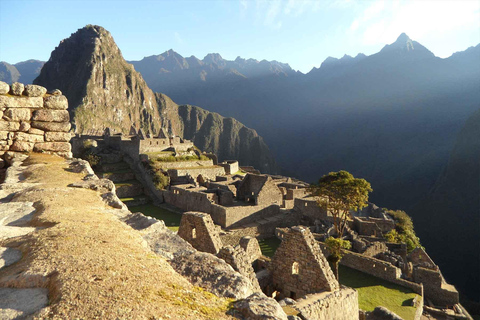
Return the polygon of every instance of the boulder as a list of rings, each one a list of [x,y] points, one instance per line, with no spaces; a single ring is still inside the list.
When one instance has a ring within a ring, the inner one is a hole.
[[[70,143],[64,142],[38,142],[40,143],[36,143],[34,147],[34,151],[39,152],[43,151],[64,152],[69,152],[71,151],[71,147]]]
[[[70,122],[49,122],[33,121],[31,124],[32,127],[46,131],[61,132],[67,132],[70,130],[71,126]]]
[[[29,109],[25,108],[9,108],[4,111],[4,119],[9,121],[13,121],[30,120],[31,116],[31,112]]]
[[[7,140],[9,135],[8,136],[9,132],[7,131],[0,131],[0,140]]]
[[[20,152],[30,152],[32,151],[34,147],[34,143],[33,142],[21,141],[17,141],[19,140],[15,141],[14,142],[12,146],[10,146],[10,150]]]
[[[5,108],[25,108],[36,109],[43,108],[43,98],[41,97],[22,97],[22,98],[3,95],[0,95],[0,109]]]
[[[41,109],[33,112],[32,120],[36,121],[53,122],[68,122],[70,119],[69,114],[67,110],[57,110]]]
[[[272,298],[267,297],[264,295],[259,293],[255,293],[243,300],[235,302],[234,306],[236,311],[240,312],[245,319],[253,320],[274,319],[276,320],[281,319],[286,320],[288,319],[286,314],[277,302]]]
[[[7,94],[10,90],[10,86],[6,83],[2,81],[0,81],[0,94]]]
[[[18,82],[13,82],[15,83],[12,83],[10,92],[12,95],[21,96],[24,90],[24,86],[23,84]]]
[[[45,135],[45,141],[50,142],[56,141],[57,142],[66,142],[70,141],[71,138],[71,134],[67,132],[46,132]]]
[[[62,95],[53,95],[44,99],[44,107],[47,109],[52,109],[67,110],[68,106],[68,101],[66,97]]]
[[[209,253],[195,252],[191,254],[174,257],[170,262],[173,268],[190,282],[194,285],[199,286],[212,293],[218,296],[223,297],[237,299],[244,299],[255,292],[249,279],[234,271],[232,267],[222,260]]]
[[[30,84],[28,85],[27,86],[26,84],[24,93],[26,96],[33,97],[43,97],[47,91],[47,89],[41,86]]]
[[[4,267],[8,266],[20,260],[22,256],[22,255],[21,251],[12,248],[0,247],[0,269]]]
[[[18,122],[1,120],[0,118],[0,131],[18,131],[20,128],[20,123]]]

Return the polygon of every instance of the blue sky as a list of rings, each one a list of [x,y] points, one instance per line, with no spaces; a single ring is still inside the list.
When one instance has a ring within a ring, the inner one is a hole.
[[[336,0],[326,1],[268,0],[180,1],[90,1],[0,0],[0,60],[14,63],[30,59],[48,60],[51,52],[60,41],[87,24],[101,25],[111,32],[125,59],[136,60],[172,49],[186,57],[192,55],[202,59],[207,53],[220,53],[224,58],[233,60],[237,57],[273,60],[289,63],[294,69],[306,72],[330,56],[339,58],[346,54],[354,56],[360,52],[368,55],[379,51],[385,44],[393,42],[404,31],[413,39],[421,43],[439,57],[448,57],[454,52],[463,50],[480,42],[480,0],[449,1],[445,0],[389,1],[374,0],[370,1]]]

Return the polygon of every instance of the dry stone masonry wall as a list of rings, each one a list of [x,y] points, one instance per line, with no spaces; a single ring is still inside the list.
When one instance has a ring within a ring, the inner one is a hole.
[[[0,166],[4,166],[4,161],[9,162],[20,154],[31,152],[42,152],[60,155],[64,157],[72,158],[70,141],[71,137],[69,131],[71,127],[69,114],[67,110],[68,106],[67,98],[58,90],[47,93],[46,88],[35,85],[25,85],[15,82],[11,86],[4,82],[0,82],[0,159]]]

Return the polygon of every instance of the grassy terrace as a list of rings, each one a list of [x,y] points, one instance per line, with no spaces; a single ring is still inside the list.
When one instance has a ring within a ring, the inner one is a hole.
[[[406,320],[414,319],[415,312],[415,308],[410,305],[416,294],[409,289],[389,282],[347,267],[340,266],[339,271],[340,283],[347,286],[354,288],[358,291],[359,297],[359,308],[366,311],[371,311],[378,306],[384,306],[401,317]]]
[[[158,207],[152,204],[146,204],[129,208],[131,212],[135,213],[136,212],[140,212],[147,216],[150,216],[164,221],[166,226],[173,231],[178,231],[179,226],[181,218],[181,215],[160,207]]]
[[[394,312],[404,319],[409,320],[414,319],[415,312],[415,308],[410,305],[416,294],[409,289],[389,282],[341,265],[339,271],[340,283],[346,286],[354,288],[358,291],[359,299],[359,308],[366,311],[373,311],[376,306],[383,306]],[[281,242],[278,238],[273,237],[266,239],[260,240],[259,243],[262,253],[268,257],[272,257],[279,246]]]

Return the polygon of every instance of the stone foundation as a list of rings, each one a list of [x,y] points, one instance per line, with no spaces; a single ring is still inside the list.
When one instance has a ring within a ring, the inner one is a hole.
[[[296,302],[295,309],[299,311],[302,319],[309,320],[328,320],[332,319],[339,320],[348,320],[359,319],[358,295],[357,291],[351,288],[344,287],[332,292],[325,292],[308,295]]]

